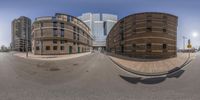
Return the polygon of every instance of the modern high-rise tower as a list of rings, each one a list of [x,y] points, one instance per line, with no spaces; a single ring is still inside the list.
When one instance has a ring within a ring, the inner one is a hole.
[[[84,22],[90,27],[93,37],[94,37],[93,46],[94,49],[98,49],[100,48],[105,49],[106,47],[106,39],[107,35],[111,29],[117,21],[118,19],[116,15],[108,14],[92,13],[86,13],[82,14],[82,16],[77,17],[82,20]]]
[[[12,37],[11,48],[14,52],[15,51],[25,52],[26,50],[27,42],[28,44],[28,50],[31,51],[31,19],[27,17],[23,16],[19,17],[18,19],[14,19],[12,22]],[[28,38],[28,43],[27,41]]]

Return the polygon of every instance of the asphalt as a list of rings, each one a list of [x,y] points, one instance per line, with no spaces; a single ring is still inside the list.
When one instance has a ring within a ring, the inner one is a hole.
[[[199,64],[200,60],[200,54],[197,54],[196,58],[192,62],[182,69],[176,73],[167,76],[147,77],[142,77],[127,72],[121,69],[114,63],[105,55],[100,53],[95,53],[77,58],[67,60],[57,61],[48,61],[28,60],[12,56],[12,54],[8,53],[0,53],[0,100],[200,100],[200,68]]]

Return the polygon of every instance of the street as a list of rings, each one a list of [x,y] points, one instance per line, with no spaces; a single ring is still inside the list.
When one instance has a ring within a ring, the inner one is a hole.
[[[196,57],[190,64],[186,66],[178,72],[172,75],[156,77],[141,77],[137,75],[131,74],[121,69],[114,63],[105,55],[101,53],[95,53],[77,58],[70,59],[66,60],[52,61],[27,60],[22,58],[15,57],[10,53],[0,53],[0,100],[200,100],[200,68],[199,64],[200,60],[200,54],[198,53]]]

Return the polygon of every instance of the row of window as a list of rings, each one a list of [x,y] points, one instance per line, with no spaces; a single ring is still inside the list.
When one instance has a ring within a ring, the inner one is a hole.
[[[51,46],[46,46],[45,50],[51,50],[50,47]],[[58,46],[53,46],[53,50],[58,50]],[[64,50],[64,46],[60,46],[60,50]],[[40,50],[40,47],[38,46],[37,45],[36,50]]]
[[[149,44],[146,44],[146,49],[151,49],[152,48],[152,44],[151,43],[147,43]],[[167,49],[167,44],[162,44],[162,49]],[[139,48],[136,44],[132,44],[133,49]]]
[[[65,40],[61,40],[60,43],[61,44],[67,43],[69,41]],[[57,40],[53,40],[53,44],[57,44],[59,42]]]
[[[46,46],[45,49],[45,50],[49,51],[47,50],[51,50],[51,47],[50,46]],[[59,47],[57,46],[53,46],[53,50],[58,50]],[[60,46],[60,50],[65,50],[65,47],[64,46]],[[40,50],[40,47],[38,46],[37,45],[36,50]],[[78,51],[80,51],[80,47],[78,47]],[[85,49],[87,48],[82,48],[82,52],[84,49],[87,50]],[[72,46],[70,46],[68,47],[72,49]]]

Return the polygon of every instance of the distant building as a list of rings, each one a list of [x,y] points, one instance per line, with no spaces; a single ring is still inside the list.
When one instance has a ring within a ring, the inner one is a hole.
[[[92,38],[90,29],[85,23],[73,16],[65,14],[57,13],[56,12],[55,16],[43,17],[37,17],[33,23],[32,38],[32,52],[37,55],[53,55],[68,54],[77,53],[88,52],[91,50],[92,44]]]
[[[31,19],[27,17],[22,16],[17,19],[14,19],[12,22],[12,36],[11,49],[15,51],[25,52],[26,50],[27,38],[28,36],[28,50],[31,51]]]
[[[130,15],[119,20],[111,30],[108,36],[107,37],[107,51],[112,53],[114,54],[118,54],[126,56],[134,57],[139,58],[162,58],[173,57],[177,55],[177,49],[176,51],[177,45],[176,46],[177,38],[177,33],[178,17],[170,14],[165,13],[151,12],[146,12],[144,13],[139,13]]]
[[[83,15],[77,18],[81,19],[84,22],[90,27],[92,34],[94,38],[93,44],[93,48],[96,49],[100,48],[105,49],[106,47],[106,39],[107,35],[111,29],[117,21],[118,19],[116,15],[108,14],[91,13],[83,13],[85,14],[81,14]]]

